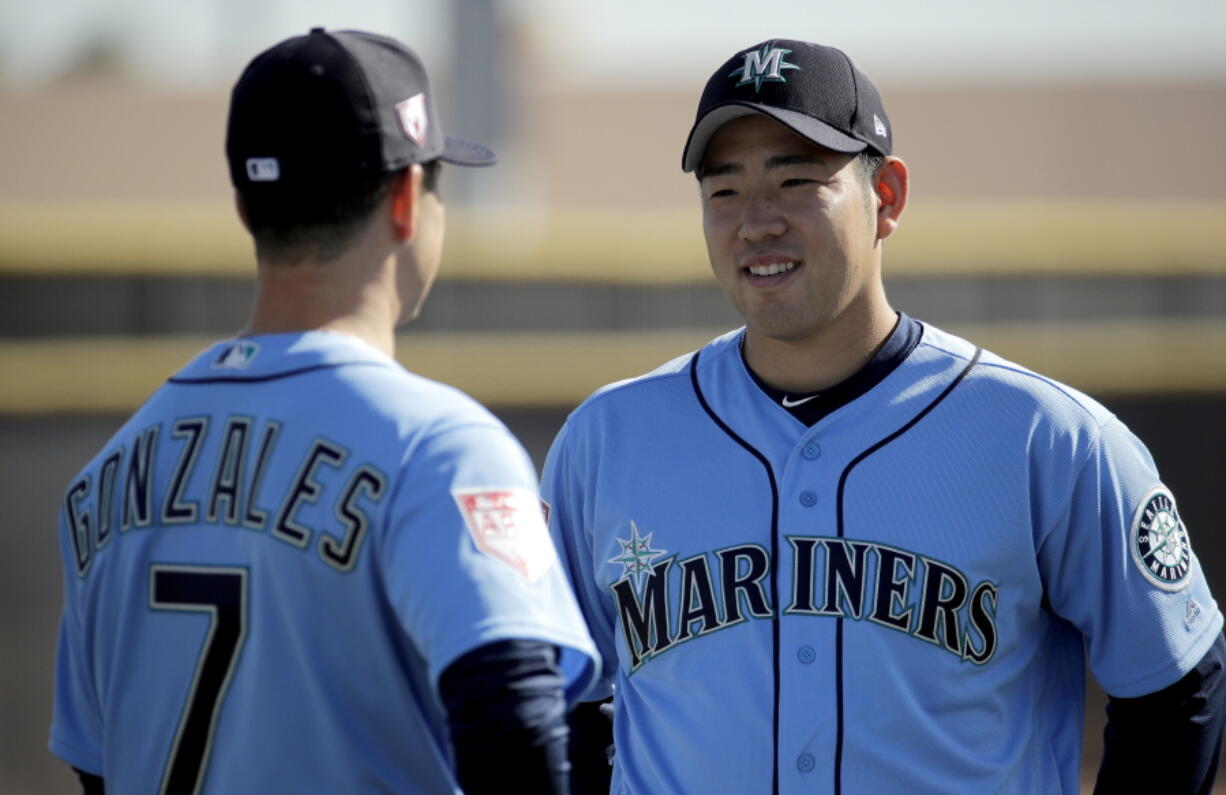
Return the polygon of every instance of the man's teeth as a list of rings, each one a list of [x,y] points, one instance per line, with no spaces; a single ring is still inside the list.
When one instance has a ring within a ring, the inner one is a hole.
[[[749,267],[750,273],[757,276],[770,276],[789,271],[795,268],[797,264],[796,260],[787,262],[773,263],[766,265],[754,265]]]

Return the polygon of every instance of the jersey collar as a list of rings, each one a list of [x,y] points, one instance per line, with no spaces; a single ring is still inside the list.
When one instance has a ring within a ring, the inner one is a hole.
[[[355,336],[331,331],[313,330],[293,333],[243,336],[215,344],[198,356],[171,379],[171,383],[182,383],[262,381],[289,376],[318,369],[353,364],[370,364],[384,366],[397,366],[395,360]]]
[[[807,426],[812,426],[837,409],[853,401],[873,388],[898,367],[914,350],[922,337],[922,324],[900,311],[894,329],[870,360],[859,370],[840,383],[819,392],[798,394],[781,391],[767,384],[750,367],[744,356],[744,337],[743,332],[740,342],[740,354],[746,370],[759,388],[774,402]]]

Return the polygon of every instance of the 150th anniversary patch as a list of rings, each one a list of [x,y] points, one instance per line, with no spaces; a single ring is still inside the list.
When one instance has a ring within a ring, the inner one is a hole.
[[[1133,518],[1130,536],[1130,543],[1133,560],[1149,581],[1160,588],[1170,591],[1180,590],[1187,585],[1191,561],[1190,545],[1186,530],[1180,518],[1172,495],[1165,487],[1159,486],[1147,493]]]

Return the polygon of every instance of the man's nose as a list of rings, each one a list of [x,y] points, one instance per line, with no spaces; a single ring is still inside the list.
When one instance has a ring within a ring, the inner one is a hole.
[[[759,242],[782,235],[787,229],[786,220],[773,200],[768,197],[751,197],[744,207],[740,221],[739,236],[747,242]]]

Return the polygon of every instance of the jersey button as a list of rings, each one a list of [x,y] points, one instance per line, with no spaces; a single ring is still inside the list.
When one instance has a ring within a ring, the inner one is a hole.
[[[806,507],[813,507],[817,502],[817,495],[814,491],[806,490],[799,495],[799,500],[802,505]]]
[[[813,770],[815,766],[815,760],[812,754],[806,753],[802,753],[797,758],[797,768],[802,772],[809,772]]]
[[[807,665],[813,663],[816,658],[816,653],[812,646],[804,645],[799,648],[797,652],[797,659],[803,664]]]
[[[809,460],[814,460],[820,457],[821,453],[820,445],[816,443],[807,443],[802,449],[802,453],[803,457]]]

